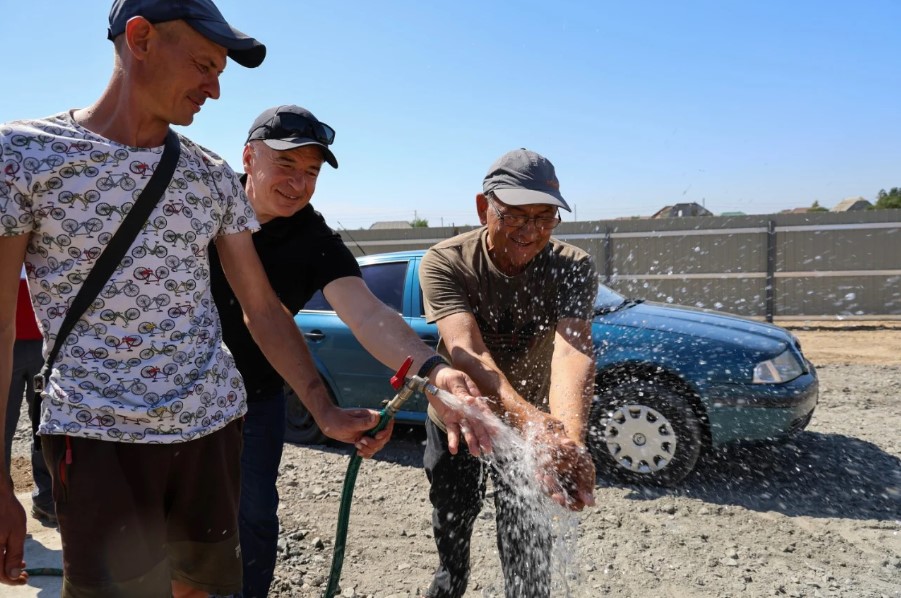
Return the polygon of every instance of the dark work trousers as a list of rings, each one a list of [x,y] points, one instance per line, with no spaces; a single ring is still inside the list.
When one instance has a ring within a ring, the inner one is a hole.
[[[41,351],[42,347],[42,340],[16,340],[14,344],[13,359],[13,367],[8,397],[5,432],[5,463],[9,471],[13,437],[18,424],[23,396],[28,402],[28,411],[32,426],[32,436],[31,453],[32,473],[35,486],[33,493],[33,504],[47,512],[54,513],[51,477],[44,459],[37,433],[40,419],[40,401],[35,398],[34,393],[33,377],[40,371],[44,363]]]
[[[427,440],[424,456],[424,467],[430,482],[430,499],[433,506],[432,525],[440,562],[427,593],[430,598],[457,598],[463,596],[469,580],[471,535],[486,492],[486,475],[491,475],[495,489],[497,542],[505,583],[506,598],[544,598],[550,596],[550,559],[551,539],[549,527],[524,524],[535,519],[524,513],[524,507],[515,500],[515,496],[492,467],[471,455],[463,442],[456,456],[449,452],[447,435],[428,418],[426,422]]]
[[[243,449],[241,457],[241,488],[239,518],[239,528],[243,567],[243,598],[261,598],[267,596],[273,578],[276,561],[279,524],[277,513],[279,497],[276,485],[284,441],[285,417],[285,394],[280,390],[265,400],[249,401],[243,429]]]

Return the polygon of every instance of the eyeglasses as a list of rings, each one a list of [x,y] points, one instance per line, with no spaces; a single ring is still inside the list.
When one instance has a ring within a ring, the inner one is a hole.
[[[536,228],[544,232],[552,231],[562,222],[559,213],[552,217],[529,217],[501,212],[489,196],[485,195],[487,200],[494,210],[498,218],[504,226],[515,229],[521,228],[530,222],[533,222]]]
[[[249,136],[250,140],[255,138],[254,133],[261,128],[266,128],[269,132],[264,138],[274,139],[292,137],[300,137],[313,139],[325,145],[331,145],[335,138],[335,130],[327,124],[309,119],[301,115],[290,113],[282,113],[277,115],[267,123],[258,127]]]

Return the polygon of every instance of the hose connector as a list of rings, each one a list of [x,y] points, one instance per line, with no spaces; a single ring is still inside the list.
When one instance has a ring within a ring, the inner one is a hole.
[[[413,362],[413,356],[408,356],[400,368],[391,379],[391,385],[397,392],[394,398],[389,401],[385,409],[393,417],[406,401],[416,392],[427,392],[433,395],[438,389],[430,383],[428,379],[415,375],[407,375]]]

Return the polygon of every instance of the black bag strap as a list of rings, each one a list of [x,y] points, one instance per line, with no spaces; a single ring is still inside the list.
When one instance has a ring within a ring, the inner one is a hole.
[[[132,245],[140,229],[144,226],[172,178],[180,155],[180,143],[175,132],[169,128],[165,141],[164,149],[160,161],[147,184],[120,226],[94,265],[68,310],[41,373],[35,377],[35,392],[38,394],[43,391],[44,384],[61,347],[74,325],[92,303],[121,261],[125,253]]]

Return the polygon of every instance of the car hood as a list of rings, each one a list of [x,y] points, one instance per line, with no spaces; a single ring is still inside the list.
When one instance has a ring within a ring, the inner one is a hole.
[[[627,305],[615,311],[595,317],[595,322],[603,326],[631,328],[667,333],[658,335],[661,339],[673,334],[703,339],[729,345],[743,352],[770,355],[777,355],[796,342],[792,335],[783,328],[724,313],[682,306],[673,306],[651,302],[641,302]]]

